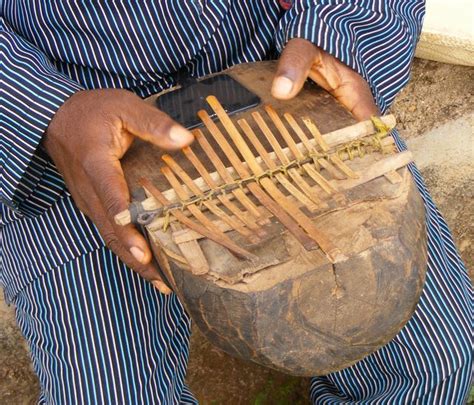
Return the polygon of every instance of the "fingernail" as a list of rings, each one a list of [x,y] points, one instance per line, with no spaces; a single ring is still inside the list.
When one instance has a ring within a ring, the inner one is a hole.
[[[134,246],[130,248],[130,252],[136,260],[140,262],[141,263],[143,263],[143,260],[145,255],[143,251],[139,248]]]
[[[175,125],[173,126],[172,126],[169,133],[169,137],[173,143],[174,143],[179,146],[184,146],[188,145],[191,141],[193,137],[193,136],[188,130],[181,126]]]
[[[274,80],[272,88],[272,92],[274,96],[287,96],[291,93],[293,86],[293,81],[286,77],[282,76],[278,77]]]
[[[168,295],[172,293],[171,289],[170,289],[161,281],[157,280],[153,280],[152,282],[151,280],[152,285],[163,294]]]

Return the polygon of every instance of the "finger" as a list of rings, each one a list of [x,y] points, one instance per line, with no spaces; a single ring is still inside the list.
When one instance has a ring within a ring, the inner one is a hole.
[[[352,114],[358,121],[362,121],[370,119],[373,115],[380,115],[380,111],[375,102],[369,86],[366,81],[359,76],[359,80],[355,81],[350,85],[343,85],[338,92],[344,92],[343,96],[339,97],[341,99],[342,103],[347,105],[347,107]]]
[[[153,262],[151,261],[152,257],[149,258],[147,264],[142,264],[143,258],[141,255],[146,253],[134,246],[129,251],[137,263],[129,262],[131,264],[125,263],[133,270],[145,279],[150,281],[158,290],[164,294],[170,294],[171,290],[166,285],[163,281],[158,270]],[[129,225],[122,227],[112,223],[111,225],[119,241],[129,238],[129,235],[124,235],[124,233],[135,233],[144,240],[143,236],[138,231],[133,225]],[[148,251],[149,251],[148,245],[145,245]],[[128,252],[125,248],[124,254]]]
[[[128,109],[122,119],[124,128],[130,133],[165,150],[174,150],[182,148],[192,143],[194,138],[191,132],[173,120],[166,114],[154,107],[144,102],[137,97],[128,107]]]
[[[114,217],[119,213],[128,208],[130,199],[129,192],[119,160],[113,157],[96,156],[92,154],[84,161],[84,166],[86,173],[90,179],[94,179],[92,185],[100,205],[108,222],[115,225]],[[140,264],[145,265],[149,263],[152,257],[151,251],[144,237],[131,225],[123,227],[117,227],[117,232],[113,232],[119,237],[120,242],[136,260]]]
[[[355,118],[359,121],[363,121],[368,120],[373,116],[378,116],[381,114],[380,111],[371,98],[369,99],[364,97],[360,97],[359,99],[355,101],[353,107],[350,111]]]
[[[285,47],[279,60],[276,74],[272,86],[271,93],[275,98],[284,100],[292,98],[297,95],[303,86],[308,76],[309,71],[315,60],[317,49],[310,41],[297,38],[289,41]]]
[[[356,119],[360,121],[368,119],[374,115],[379,115],[380,111],[376,105],[370,88],[366,80],[355,71],[332,56],[322,51],[318,63],[312,67],[309,73],[309,77],[332,95],[346,108],[351,112]]]
[[[91,218],[97,227],[108,248],[124,263],[131,269],[137,273],[143,278],[151,282],[154,287],[164,294],[169,294],[172,292],[166,285],[161,278],[158,270],[153,263],[142,264],[121,242],[121,231],[109,221],[105,213],[99,204],[94,207],[93,213]]]
[[[342,80],[340,72],[340,66],[342,63],[338,61],[333,57],[325,52],[319,50],[319,55],[318,62],[313,65],[310,70],[308,74],[309,78],[312,80],[325,90],[329,92],[334,91],[342,85]]]
[[[368,84],[361,76],[354,72],[349,75],[345,74],[342,81],[337,86],[333,86],[334,81],[330,76],[322,74],[320,71],[312,70],[309,75],[311,79],[326,90],[340,102],[357,120],[361,121],[366,120],[375,115],[379,115],[380,111],[375,103],[372,93]]]

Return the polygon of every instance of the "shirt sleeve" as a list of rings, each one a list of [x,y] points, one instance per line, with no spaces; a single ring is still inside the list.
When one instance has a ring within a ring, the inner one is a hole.
[[[45,54],[15,32],[0,15],[0,127],[1,141],[0,145],[1,173],[1,202],[21,215],[33,216],[41,213],[57,200],[65,189],[64,183],[46,154],[39,146],[46,129],[59,107],[73,94],[81,89],[80,85],[58,72]]]
[[[384,113],[393,101],[396,95],[409,80],[410,69],[417,41],[420,34],[425,10],[424,0],[294,0],[291,8],[285,13],[280,21],[276,36],[277,47],[280,52],[289,40],[295,38],[307,39],[322,49],[331,54],[356,71],[369,83],[376,102]]]

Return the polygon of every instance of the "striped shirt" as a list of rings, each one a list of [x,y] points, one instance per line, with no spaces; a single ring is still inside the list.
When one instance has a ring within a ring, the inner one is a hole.
[[[0,281],[5,287],[6,296],[9,300],[28,283],[50,269],[101,247],[104,243],[95,227],[75,206],[60,175],[41,146],[42,136],[55,113],[68,97],[82,89],[109,88],[126,88],[143,97],[170,87],[176,70],[186,67],[195,78],[219,71],[236,64],[271,58],[281,50],[289,39],[298,37],[308,39],[359,72],[369,83],[377,103],[384,112],[389,107],[398,91],[407,83],[415,44],[419,34],[425,6],[421,0],[329,0],[319,1],[299,0],[280,2],[276,0],[245,1],[229,0],[88,2],[39,0],[27,1],[3,0],[0,4],[0,41],[1,63],[0,92],[1,173],[2,257]]]

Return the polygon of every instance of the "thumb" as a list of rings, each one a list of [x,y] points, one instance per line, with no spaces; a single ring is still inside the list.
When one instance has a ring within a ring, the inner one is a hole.
[[[275,98],[285,100],[290,99],[297,95],[303,86],[307,78],[316,56],[316,47],[310,42],[301,38],[296,38],[289,41],[285,47],[279,59],[277,70],[272,86],[271,93]]]
[[[137,97],[128,107],[127,114],[122,120],[123,128],[133,135],[143,140],[151,143],[165,150],[173,150],[180,149],[192,143],[194,139],[192,133],[169,117],[169,116],[153,106],[148,104]]]

